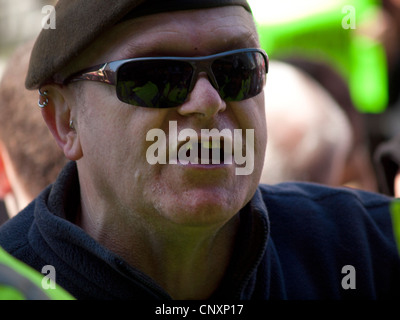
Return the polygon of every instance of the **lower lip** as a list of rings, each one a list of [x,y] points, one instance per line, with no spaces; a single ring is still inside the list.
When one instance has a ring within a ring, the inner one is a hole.
[[[223,163],[217,164],[209,163],[211,164],[193,163],[188,162],[190,163],[183,162],[185,163],[178,162],[178,165],[185,168],[191,169],[206,170],[210,170],[227,169],[234,166],[234,164],[232,163]]]
[[[201,163],[206,161],[205,160],[200,158],[195,159],[198,161],[189,162],[191,161],[187,161],[181,162],[183,161],[178,160],[178,164],[182,166],[193,167],[193,168],[212,169],[225,168],[233,165],[233,157],[231,156],[225,156],[224,159],[220,159],[225,161],[226,162],[221,161],[219,164],[217,161],[213,161],[213,159],[208,159],[208,163]],[[213,163],[216,162],[218,163]]]

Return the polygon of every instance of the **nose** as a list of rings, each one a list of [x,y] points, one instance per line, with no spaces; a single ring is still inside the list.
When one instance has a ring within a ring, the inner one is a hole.
[[[224,111],[226,108],[226,104],[224,100],[222,100],[218,92],[212,85],[205,73],[201,73],[198,78],[196,83],[187,100],[182,105],[178,107],[178,113],[183,116],[195,115],[199,116],[203,118],[211,118],[217,114]]]

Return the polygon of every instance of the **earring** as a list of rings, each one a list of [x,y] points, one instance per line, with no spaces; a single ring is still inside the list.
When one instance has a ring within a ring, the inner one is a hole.
[[[48,97],[48,91],[46,91],[42,92],[39,88],[38,92],[39,90],[39,94],[40,96],[38,102],[38,106],[41,108],[43,108],[47,106],[49,102]],[[43,97],[45,101],[43,103],[42,101]]]
[[[72,119],[71,121],[70,119],[69,126],[71,130],[75,130],[74,124]]]

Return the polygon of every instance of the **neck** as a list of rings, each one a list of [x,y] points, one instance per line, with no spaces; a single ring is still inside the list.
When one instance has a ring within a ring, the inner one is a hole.
[[[95,220],[90,218],[90,213],[82,209],[81,219],[79,223],[82,228],[101,244],[126,260],[129,264],[148,275],[164,289],[174,299],[197,300],[206,299],[218,288],[229,263],[239,219],[238,215],[223,224],[215,226],[199,227],[176,225],[164,220],[157,226],[141,223],[136,219],[118,221],[114,218],[122,215],[112,213],[112,221],[104,219],[100,221],[98,215]]]
[[[190,228],[183,230],[175,231],[173,236],[169,236],[168,239],[162,239],[153,246],[153,250],[154,256],[149,257],[147,266],[143,266],[154,279],[175,299],[207,299],[217,288],[224,275],[230,260],[230,259],[239,218],[235,217],[224,225],[216,229]]]

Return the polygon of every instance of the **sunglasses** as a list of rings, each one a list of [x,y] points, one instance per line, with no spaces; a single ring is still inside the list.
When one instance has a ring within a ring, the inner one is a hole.
[[[224,101],[240,101],[251,98],[261,93],[265,84],[269,61],[266,53],[261,49],[241,49],[200,57],[143,57],[109,62],[83,70],[67,78],[64,84],[76,81],[87,80],[101,82],[116,86],[116,95],[120,101],[132,105],[150,108],[170,108],[179,106],[185,102],[189,94],[193,89],[200,73],[205,72],[208,76],[209,80]]]

